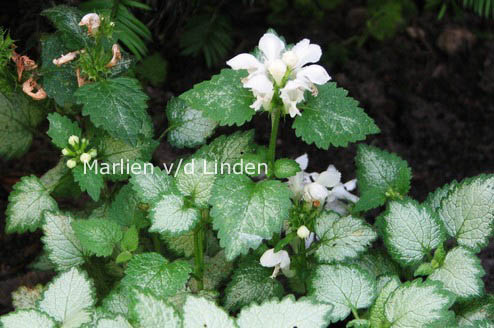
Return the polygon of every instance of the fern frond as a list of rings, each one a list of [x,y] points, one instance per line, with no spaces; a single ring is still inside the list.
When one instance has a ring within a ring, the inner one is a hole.
[[[182,54],[187,55],[197,56],[202,53],[208,67],[214,66],[226,57],[233,44],[231,33],[232,27],[227,17],[220,15],[212,15],[203,14],[192,17],[186,25],[185,30],[180,41],[180,46],[182,49]]]
[[[463,5],[464,7],[472,10],[477,14],[484,17],[488,18],[494,16],[494,0],[463,0]]]

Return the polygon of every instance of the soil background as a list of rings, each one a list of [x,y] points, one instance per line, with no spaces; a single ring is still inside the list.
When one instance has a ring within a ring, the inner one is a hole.
[[[383,42],[370,39],[361,47],[350,46],[345,56],[330,56],[333,46],[361,33],[365,25],[365,1],[347,1],[336,10],[326,12],[320,19],[305,16],[294,10],[287,10],[283,23],[273,24],[265,7],[246,4],[247,1],[226,1],[222,9],[231,19],[236,47],[229,54],[229,58],[240,52],[249,52],[257,43],[259,38],[269,27],[273,27],[291,43],[306,37],[322,47],[324,55],[322,62],[334,80],[360,102],[362,108],[374,119],[381,130],[381,134],[368,138],[365,142],[396,153],[408,162],[413,172],[411,195],[422,202],[432,190],[454,179],[459,180],[482,173],[494,173],[494,22],[466,12],[462,17],[449,13],[438,22],[437,13],[424,10],[422,1],[416,2],[419,11],[395,37]],[[33,284],[49,280],[51,275],[32,272],[28,266],[42,250],[39,233],[16,235],[4,235],[5,213],[8,196],[13,185],[24,175],[41,175],[56,164],[60,155],[45,136],[36,137],[29,152],[21,159],[7,162],[0,160],[0,315],[11,310],[10,292],[22,284]],[[162,54],[170,62],[166,84],[159,88],[144,86],[151,98],[150,107],[158,136],[166,127],[165,106],[170,97],[178,95],[197,83],[218,72],[224,65],[208,69],[202,58],[181,56],[178,44],[182,30],[176,17],[187,20],[187,11],[173,7],[150,24],[157,42],[149,46]],[[277,155],[293,158],[307,152],[310,159],[309,171],[321,171],[331,163],[341,170],[345,181],[354,178],[356,146],[320,150],[297,139],[291,127],[291,121],[282,122]],[[52,6],[54,2],[19,2],[0,8],[0,25],[9,28],[13,38],[18,40],[19,49],[35,58],[39,57],[39,44],[35,41],[41,32],[50,32],[50,25],[38,15],[41,9]],[[486,273],[485,280],[488,291],[494,292],[494,242],[480,254]],[[163,141],[153,156],[155,164],[169,162],[190,151],[173,149]],[[267,144],[269,136],[269,123],[265,114],[259,115],[244,128],[257,128],[256,139]],[[220,128],[216,134],[231,132],[231,128]],[[141,17],[144,21],[153,19],[152,13]],[[29,25],[21,24],[21,20],[29,20]],[[47,130],[46,121],[41,128]]]

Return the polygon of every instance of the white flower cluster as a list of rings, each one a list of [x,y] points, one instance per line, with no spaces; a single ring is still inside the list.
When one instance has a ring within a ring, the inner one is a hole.
[[[289,49],[282,40],[273,33],[267,33],[260,39],[258,47],[261,53],[258,59],[252,54],[244,53],[237,55],[226,63],[235,70],[246,69],[249,74],[242,82],[244,87],[252,90],[256,100],[250,107],[257,111],[263,108],[267,111],[271,110],[273,96],[277,92],[283,103],[285,112],[292,117],[301,114],[297,104],[305,100],[304,95],[306,90],[311,91],[313,95],[317,95],[315,84],[320,85],[324,84],[331,79],[325,69],[319,65],[311,65],[305,66],[306,64],[318,62],[322,54],[320,46],[315,44],[311,44],[308,39],[304,39]]]
[[[69,159],[68,159],[66,163],[67,167],[71,169],[77,166],[78,161],[84,164],[89,162],[93,159],[97,157],[97,150],[93,148],[85,153],[85,150],[89,144],[88,140],[83,137],[81,141],[78,136],[73,135],[69,137],[68,142],[71,147],[67,147],[62,150],[62,155],[70,157],[74,157]]]
[[[308,166],[309,157],[305,154],[296,159],[302,170],[292,177],[288,178],[288,184],[294,195],[298,199],[302,199],[309,202],[319,201],[326,209],[334,211],[342,215],[347,214],[346,204],[342,200],[355,203],[360,199],[349,191],[356,189],[356,178],[345,183],[341,183],[341,174],[333,165],[329,165],[326,171],[319,173],[314,172],[310,173],[305,172]]]

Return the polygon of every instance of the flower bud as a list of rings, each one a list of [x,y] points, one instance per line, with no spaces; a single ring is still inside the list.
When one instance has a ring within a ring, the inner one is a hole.
[[[79,140],[80,141],[78,136],[73,135],[71,136],[70,136],[68,141],[71,146],[76,146],[74,145],[79,144]]]
[[[303,225],[299,227],[297,231],[297,234],[299,238],[303,239],[307,238],[310,234],[310,232],[308,228],[304,225]]]
[[[68,160],[66,164],[69,169],[70,169],[74,168],[77,164],[77,162],[73,159],[69,159],[71,160]]]
[[[70,154],[70,150],[66,148],[64,148],[63,150],[62,148],[62,153],[64,156],[68,156]]]
[[[87,153],[83,153],[82,155],[81,153],[80,159],[82,163],[88,163],[91,159],[91,155]]]
[[[285,75],[287,69],[286,65],[282,60],[278,59],[276,59],[269,65],[268,70],[274,79],[277,84],[280,85]]]
[[[293,51],[289,50],[291,51],[287,51],[283,54],[282,59],[283,61],[288,67],[293,68],[295,67],[298,61],[297,55]]]
[[[91,157],[92,158],[98,157],[97,156],[97,150],[93,148],[94,149],[91,149],[88,153]]]

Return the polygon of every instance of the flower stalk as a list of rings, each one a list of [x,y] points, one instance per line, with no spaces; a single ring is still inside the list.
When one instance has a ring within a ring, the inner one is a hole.
[[[197,287],[200,292],[204,287],[203,279],[204,271],[204,252],[205,232],[208,216],[209,214],[206,208],[202,213],[201,221],[199,222],[197,226],[194,230],[194,275],[197,282]]]
[[[269,168],[268,177],[271,178],[274,173],[274,166],[276,155],[276,147],[278,131],[280,120],[281,115],[281,111],[279,107],[275,106],[272,111],[271,118],[272,125],[269,145],[268,152],[267,156]]]

